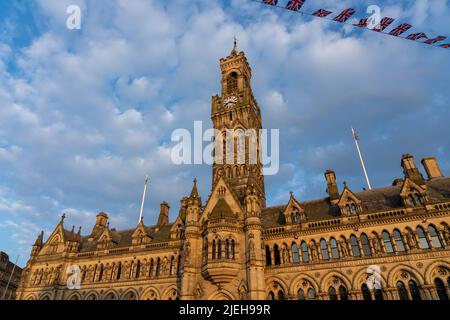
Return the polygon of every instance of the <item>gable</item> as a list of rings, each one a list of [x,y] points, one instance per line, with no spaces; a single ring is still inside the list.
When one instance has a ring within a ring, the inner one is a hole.
[[[200,219],[200,223],[204,223],[214,212],[214,216],[218,216],[225,215],[229,217],[243,218],[243,213],[244,211],[237,198],[231,188],[229,188],[227,184],[223,178],[220,178],[219,182],[218,182],[213,190],[211,195],[203,211]]]
[[[346,187],[343,192],[339,200],[338,205],[338,206],[342,207],[346,205],[349,202],[353,202],[357,204],[361,204],[361,200],[348,188]]]
[[[402,188],[400,192],[400,196],[404,198],[405,197],[412,193],[417,192],[421,194],[423,194],[427,191],[424,188],[418,185],[408,178],[406,178],[403,183]]]

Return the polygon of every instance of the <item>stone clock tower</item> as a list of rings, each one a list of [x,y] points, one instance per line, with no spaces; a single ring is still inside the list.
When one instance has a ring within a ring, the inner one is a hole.
[[[215,138],[224,141],[217,150],[222,149],[222,161],[215,161],[213,168],[213,189],[222,176],[243,204],[245,198],[246,188],[250,181],[260,196],[260,205],[263,209],[266,205],[265,196],[264,178],[262,171],[260,140],[260,131],[262,127],[261,112],[253,93],[250,82],[252,76],[252,72],[244,53],[238,52],[235,40],[234,47],[229,56],[220,60],[222,75],[222,96],[215,95],[212,99],[212,106],[211,117],[214,127],[221,134]],[[232,144],[227,148],[225,143],[232,140]],[[233,136],[225,133],[232,132]]]

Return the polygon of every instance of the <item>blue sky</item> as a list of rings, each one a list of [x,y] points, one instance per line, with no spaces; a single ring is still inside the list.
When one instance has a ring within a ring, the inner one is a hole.
[[[450,51],[360,30],[266,6],[247,0],[218,1],[84,0],[0,0],[0,250],[6,251],[13,259],[19,253],[21,266],[27,261],[30,248],[40,230],[50,233],[56,225],[62,212],[67,213],[66,228],[82,225],[85,234],[90,232],[96,213],[103,210],[110,214],[112,227],[131,228],[136,226],[144,176],[149,173],[151,182],[144,215],[146,224],[155,223],[161,201],[168,201],[171,206],[171,221],[176,217],[181,197],[189,193],[194,177],[198,177],[201,195],[206,199],[210,191],[210,168],[206,166],[174,166],[170,161],[170,137],[173,130],[179,128],[192,129],[194,120],[201,120],[209,127],[210,97],[220,92],[219,59],[229,54],[234,36],[239,38],[239,48],[245,51],[253,70],[253,90],[262,109],[264,127],[281,129],[280,174],[265,178],[269,206],[287,202],[291,189],[300,201],[324,197],[326,187],[322,173],[331,168],[335,170],[341,187],[344,179],[353,190],[360,191],[365,185],[349,128],[355,126],[359,134],[372,183],[376,187],[390,185],[395,178],[401,177],[400,158],[403,153],[413,153],[418,165],[423,157],[436,156],[445,175],[450,173],[450,144],[449,109]],[[393,26],[409,21],[415,28],[410,31],[450,36],[450,2],[445,0],[387,1],[356,1],[308,0],[303,10],[311,12],[321,8],[337,12],[349,6],[357,9],[356,19],[363,17],[368,4],[379,4],[383,14],[397,19]],[[82,9],[82,30],[65,29],[66,7],[77,3]]]

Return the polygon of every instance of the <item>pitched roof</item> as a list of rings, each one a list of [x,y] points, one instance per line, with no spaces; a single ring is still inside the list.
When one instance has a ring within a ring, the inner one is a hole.
[[[403,207],[402,198],[400,197],[401,185],[396,185],[374,189],[369,191],[355,192],[354,194],[362,201],[362,205],[365,211],[372,212],[395,209]],[[308,221],[314,221],[330,219],[334,217],[340,216],[339,208],[331,203],[328,198],[323,198],[318,200],[299,202],[305,211]],[[428,187],[427,195],[430,202],[436,202],[450,200],[450,177],[441,177],[426,182]],[[262,214],[262,222],[264,228],[270,228],[284,225],[284,218],[283,213],[285,206],[275,206],[263,209]]]
[[[355,192],[355,195],[362,201],[362,205],[365,211],[372,212],[395,209],[403,207],[402,200],[400,196],[401,184],[394,186],[390,186],[362,192]],[[300,204],[305,211],[308,221],[314,221],[331,219],[340,215],[338,206],[331,203],[328,197],[310,201],[300,202]],[[450,177],[443,177],[427,181],[427,195],[430,202],[436,202],[450,200]],[[266,208],[262,210],[262,222],[263,228],[270,228],[285,225],[285,219],[283,213],[287,205],[281,205]],[[145,226],[145,230],[153,239],[151,243],[165,242],[170,240],[170,233],[173,223],[161,227],[157,232],[156,226]],[[132,242],[132,235],[136,229],[131,229],[118,231],[114,229],[110,230],[113,241],[120,247],[130,246]],[[235,215],[224,199],[220,199],[211,213],[211,218],[226,216],[230,217]],[[81,251],[86,251],[95,250],[98,241],[88,241],[88,236],[81,237]],[[65,235],[71,234],[69,230],[65,230]]]

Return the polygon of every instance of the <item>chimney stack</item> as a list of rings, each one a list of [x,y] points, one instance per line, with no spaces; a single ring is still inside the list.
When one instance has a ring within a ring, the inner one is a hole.
[[[161,203],[160,208],[160,214],[158,220],[157,226],[160,228],[169,223],[169,213],[170,207],[168,203],[164,201],[164,202]]]
[[[329,194],[330,200],[334,203],[338,201],[340,197],[338,187],[336,181],[336,177],[335,172],[331,170],[327,170],[325,173],[325,177],[327,182],[327,193]]]
[[[435,178],[443,177],[443,175],[440,169],[436,159],[435,157],[428,157],[421,160],[423,166],[426,171],[428,178],[428,180],[431,180]]]
[[[414,158],[411,154],[406,154],[402,156],[402,158],[401,165],[404,171],[405,177],[409,178],[411,180],[418,185],[422,185],[421,186],[425,185],[425,181],[422,175],[419,171],[415,163]]]

